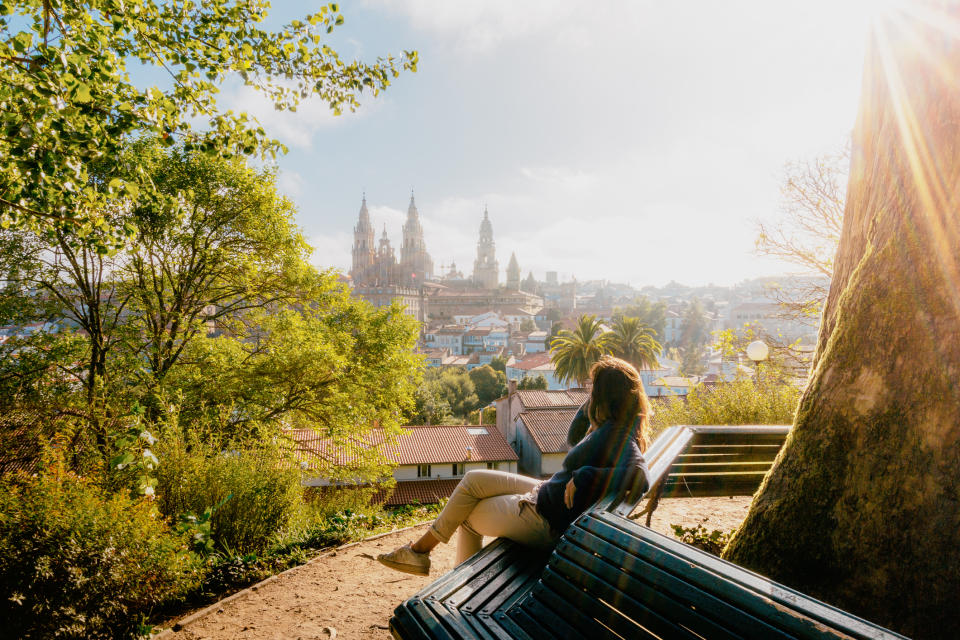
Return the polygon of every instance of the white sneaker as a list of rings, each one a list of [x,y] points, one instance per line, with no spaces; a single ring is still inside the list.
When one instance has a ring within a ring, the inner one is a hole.
[[[388,567],[399,571],[416,575],[427,576],[429,573],[431,561],[428,553],[420,553],[413,551],[409,543],[400,547],[389,553],[381,554],[377,557],[378,561]]]

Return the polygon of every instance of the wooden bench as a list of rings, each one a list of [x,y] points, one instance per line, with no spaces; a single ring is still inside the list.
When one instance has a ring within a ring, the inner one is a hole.
[[[598,638],[898,638],[902,637],[706,553],[655,532],[628,517],[642,496],[623,488],[620,493],[608,495],[567,529],[553,552],[537,552],[500,538],[396,608],[390,622],[392,634],[399,639]],[[787,427],[675,427],[662,434],[646,453],[652,482],[659,495],[730,495],[755,491],[765,472],[758,467],[764,462],[768,469],[787,433]]]

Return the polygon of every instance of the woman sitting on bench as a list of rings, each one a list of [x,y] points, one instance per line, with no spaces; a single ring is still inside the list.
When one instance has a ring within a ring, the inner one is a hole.
[[[648,486],[646,465],[643,458],[650,406],[638,372],[626,361],[605,355],[592,368],[590,374],[593,384],[589,399],[578,411],[569,428],[567,439],[572,448],[564,458],[562,470],[545,481],[521,475],[493,470],[472,470],[467,472],[434,523],[418,540],[378,557],[381,563],[396,570],[421,575],[429,575],[431,550],[440,542],[447,543],[455,530],[460,527],[457,550],[457,563],[462,562],[481,549],[483,536],[504,537],[529,546],[552,547],[570,524],[611,487],[621,487],[628,481],[646,483],[638,490],[645,490]]]

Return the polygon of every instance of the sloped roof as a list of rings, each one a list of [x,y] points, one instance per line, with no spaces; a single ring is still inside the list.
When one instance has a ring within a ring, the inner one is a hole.
[[[533,370],[541,368],[548,369],[553,369],[550,352],[546,351],[528,355],[513,365],[513,368],[524,370]]]
[[[426,504],[434,504],[451,495],[459,482],[457,478],[439,479],[413,481],[404,481],[398,482],[384,502],[385,506],[399,506],[413,503]]]
[[[527,429],[540,452],[546,454],[567,452],[570,448],[566,441],[568,430],[577,410],[572,408],[563,409],[539,409],[521,412],[519,416],[522,422]]]
[[[388,459],[400,465],[452,463],[465,461],[469,452],[471,461],[480,462],[517,461],[517,456],[494,425],[480,427],[469,425],[442,425],[438,426],[404,426],[408,433],[398,436],[396,443],[388,444],[382,429],[371,430],[364,438],[338,445],[307,428],[288,432],[295,442],[298,461],[310,463],[313,455],[333,464],[346,466],[356,461],[363,451],[378,449]],[[481,427],[486,433],[477,433]]]
[[[590,393],[585,389],[569,389],[567,390],[521,390],[516,393],[524,409],[549,408],[579,408],[587,399]]]

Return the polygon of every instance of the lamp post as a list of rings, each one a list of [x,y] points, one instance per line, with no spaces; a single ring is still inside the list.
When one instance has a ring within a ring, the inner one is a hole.
[[[769,348],[765,342],[761,340],[755,340],[746,347],[746,353],[749,359],[754,362],[757,371],[756,382],[759,383],[761,374],[761,363],[767,359],[769,355]]]

